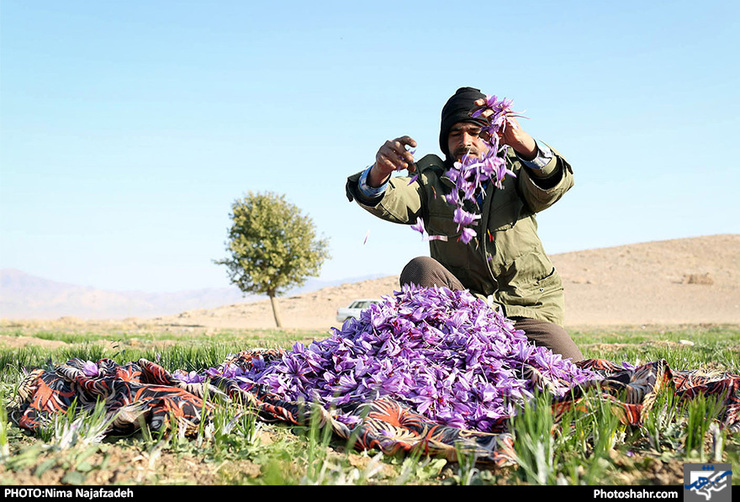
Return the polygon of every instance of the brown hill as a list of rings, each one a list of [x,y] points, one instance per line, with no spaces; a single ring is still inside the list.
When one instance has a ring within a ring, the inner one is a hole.
[[[656,324],[740,323],[740,234],[730,234],[652,242],[552,255],[552,259],[564,279],[567,308],[567,325],[572,326],[594,326]],[[384,278],[325,288],[317,291],[278,299],[286,328],[324,329],[339,325],[335,319],[336,310],[356,298],[378,297],[390,294],[398,288],[397,275]],[[269,328],[275,326],[269,301],[235,304],[213,309],[191,310],[177,315],[154,319],[157,324],[219,328]]]

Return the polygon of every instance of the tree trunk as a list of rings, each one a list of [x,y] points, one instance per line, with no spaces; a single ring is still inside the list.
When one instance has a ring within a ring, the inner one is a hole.
[[[282,320],[278,303],[274,293],[273,294],[269,294],[269,296],[272,308],[275,321],[278,328],[282,328]]]

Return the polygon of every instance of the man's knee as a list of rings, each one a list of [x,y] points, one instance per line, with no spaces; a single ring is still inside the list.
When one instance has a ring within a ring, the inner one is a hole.
[[[433,258],[425,256],[420,256],[414,258],[408,262],[400,274],[399,281],[401,285],[413,285],[421,287],[446,287],[450,289],[465,289],[456,277],[446,269],[443,265]]]
[[[527,318],[514,318],[516,328],[524,331],[528,339],[535,343],[535,345],[546,347],[554,353],[560,354],[563,358],[570,359],[574,362],[584,359],[582,352],[577,346],[568,333],[562,326],[544,321]]]
[[[399,278],[401,285],[412,284],[420,286],[428,286],[424,283],[427,277],[430,277],[437,264],[436,260],[425,256],[419,256],[410,260],[403,269]]]

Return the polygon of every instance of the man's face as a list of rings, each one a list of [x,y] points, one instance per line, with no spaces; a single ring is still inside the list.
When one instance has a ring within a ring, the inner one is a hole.
[[[461,160],[464,154],[468,154],[475,157],[479,157],[487,151],[488,147],[481,136],[481,127],[475,123],[465,122],[457,122],[451,129],[448,138],[448,150],[453,158],[457,161]]]

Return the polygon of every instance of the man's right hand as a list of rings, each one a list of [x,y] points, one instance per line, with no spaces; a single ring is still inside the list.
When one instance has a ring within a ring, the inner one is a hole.
[[[413,148],[417,146],[416,141],[408,136],[403,136],[392,140],[388,140],[381,146],[376,155],[376,161],[369,174],[367,179],[368,185],[375,187],[379,186],[388,180],[388,179],[394,171],[406,169],[411,167],[414,161],[413,153],[406,149],[407,146]]]

